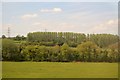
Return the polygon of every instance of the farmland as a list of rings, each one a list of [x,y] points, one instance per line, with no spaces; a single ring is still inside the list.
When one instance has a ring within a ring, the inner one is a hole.
[[[4,62],[2,63],[3,65],[3,75],[2,73],[3,78],[117,78],[118,74],[118,64],[116,63],[94,63],[90,62],[92,63],[84,62]]]
[[[118,79],[118,64],[120,61],[120,48],[119,50],[120,42],[120,36],[118,33],[118,10],[118,3],[94,2],[88,1],[87,3],[79,1],[67,1],[59,3],[55,1],[49,2],[30,1],[26,0],[25,2],[20,2],[20,3],[13,1],[11,2],[3,0],[3,4],[1,4],[0,10],[5,15],[1,15],[1,20],[3,24],[0,26],[2,27],[0,37],[0,62],[2,63],[2,67],[0,71],[2,76],[2,80],[29,80],[30,78],[38,80],[44,78],[49,80],[53,80],[53,78],[60,80],[69,80],[74,78],[78,80],[82,78],[89,80],[100,80],[104,78],[108,80],[114,80]]]

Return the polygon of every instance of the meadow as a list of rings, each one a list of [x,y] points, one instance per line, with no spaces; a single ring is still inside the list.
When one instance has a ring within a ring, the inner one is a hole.
[[[3,62],[2,64],[3,72],[2,77],[5,78],[117,78],[118,76],[118,64],[116,63],[97,63],[81,62]]]

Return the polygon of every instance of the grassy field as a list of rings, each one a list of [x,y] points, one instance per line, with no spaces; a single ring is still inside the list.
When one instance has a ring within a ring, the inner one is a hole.
[[[4,62],[2,63],[3,65],[3,78],[117,78],[118,74],[118,64],[116,63],[84,63],[78,62],[64,63],[58,62],[60,63],[56,62]]]

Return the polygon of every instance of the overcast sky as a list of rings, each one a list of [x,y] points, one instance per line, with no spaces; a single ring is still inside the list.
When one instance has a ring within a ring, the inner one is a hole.
[[[118,18],[118,3],[116,2],[18,2],[9,2],[7,3],[3,3],[3,26],[2,31],[7,37],[7,31],[9,26],[10,28],[10,34],[11,36],[22,35],[27,35],[28,32],[43,31],[45,31],[45,29],[50,32],[71,32],[88,33],[105,33],[118,34]]]

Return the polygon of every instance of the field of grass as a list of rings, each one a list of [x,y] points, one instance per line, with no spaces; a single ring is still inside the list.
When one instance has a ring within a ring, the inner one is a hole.
[[[116,63],[86,63],[76,62],[66,63],[58,62],[60,63],[56,62],[4,62],[2,63],[3,67],[3,72],[2,77],[5,78],[117,78],[118,76],[118,64]]]

